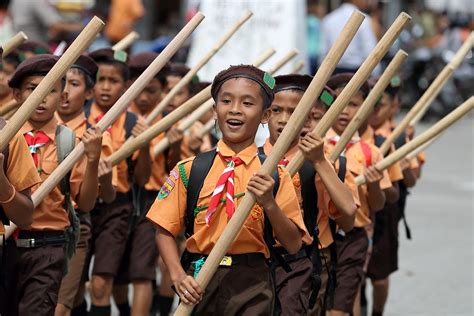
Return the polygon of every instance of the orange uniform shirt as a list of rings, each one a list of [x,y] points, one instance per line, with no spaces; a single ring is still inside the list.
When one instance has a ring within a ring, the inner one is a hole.
[[[142,4],[141,0],[112,0],[111,5],[109,11],[109,17],[106,24],[105,31],[106,34],[109,39],[115,42],[120,40],[134,30],[134,23],[140,18],[144,15],[144,8]]]
[[[117,151],[124,143],[126,139],[125,121],[126,117],[126,113],[124,111],[119,117],[112,125],[109,130],[111,138],[113,151]],[[123,160],[116,166],[117,170],[117,192],[123,193],[127,193],[130,189],[128,173],[128,166],[126,160]],[[93,103],[91,106],[91,110],[90,115],[88,119],[91,125],[95,125],[99,117],[104,114],[97,104]]]
[[[17,192],[20,192],[25,190],[31,188],[42,181],[38,173],[28,148],[28,146],[22,134],[17,133],[9,143],[9,151],[6,169],[6,176]],[[5,230],[2,222],[0,220],[0,235],[4,234]],[[4,168],[1,165],[0,168]]]
[[[145,189],[151,191],[159,191],[161,187],[166,179],[167,175],[166,166],[166,159],[163,153],[155,157],[154,154],[154,148],[161,140],[165,138],[165,133],[161,133],[161,134],[151,140],[149,144],[150,149],[151,173],[149,180],[145,186]],[[138,116],[146,117],[149,113],[143,116],[133,102],[132,103],[129,109]],[[163,117],[160,115],[153,120],[150,126],[154,124],[159,121]]]
[[[33,224],[25,230],[47,230],[60,231],[65,229],[70,225],[68,217],[67,210],[63,208],[65,199],[64,195],[62,194],[58,185],[51,191],[35,209],[33,215]],[[39,148],[37,152],[38,158],[38,168],[40,175],[42,181],[46,180],[58,166],[57,155],[57,150],[55,140],[56,127],[59,122],[54,118],[40,129],[51,139],[45,145]],[[70,179],[70,188],[72,200],[76,200],[79,193],[83,178],[87,161],[84,155],[72,169]],[[20,130],[23,135],[34,130],[28,121]],[[32,189],[33,192],[40,186],[36,184]],[[76,138],[76,145],[80,140]]]
[[[358,141],[348,149],[345,153],[347,160],[347,172],[351,172],[354,177],[364,173],[363,172],[366,167],[366,158],[359,141]],[[364,227],[371,224],[372,222],[368,204],[368,193],[366,185],[357,186],[357,188],[353,187],[348,184],[351,190],[358,190],[358,193],[360,204],[356,212],[356,216],[354,226],[357,227]],[[372,164],[375,164],[384,158],[378,148],[371,144],[368,144],[370,148],[371,158]],[[380,186],[381,190],[391,187],[392,185],[388,172],[386,170],[383,172],[384,176],[380,182]],[[337,136],[337,133],[331,129],[327,132],[326,137],[328,150],[330,153],[334,149],[334,145],[330,144],[329,140]],[[359,140],[359,136],[355,135],[354,141]]]
[[[160,194],[148,213],[147,218],[168,231],[176,237],[184,228],[184,223],[186,208],[186,187],[183,181],[183,173],[188,177],[194,157],[179,163],[171,172]],[[229,220],[225,210],[225,203],[220,203],[208,227],[205,222],[206,208],[197,213],[194,223],[194,235],[187,239],[186,244],[187,250],[192,253],[209,254],[224,230]],[[262,253],[268,258],[269,252],[264,240],[264,210],[257,204],[251,211],[250,215],[244,224],[238,236],[229,250],[228,254]],[[241,165],[235,167],[234,187],[235,191],[234,202],[237,208],[240,202],[242,194],[246,191],[247,184],[254,173],[258,172],[261,166],[260,161],[257,156],[257,148],[254,143],[236,155],[221,139],[217,145],[220,152],[225,156],[238,156],[245,162]],[[307,235],[297,197],[290,177],[284,170],[280,169],[280,183],[277,195],[275,199],[280,208],[298,227],[302,236]],[[197,202],[198,210],[208,206],[218,179],[228,164],[217,156],[205,180]]]
[[[379,132],[379,128],[376,133],[373,128],[370,126],[368,126],[365,132],[361,135],[360,136],[363,141],[372,145],[376,146],[375,143],[375,135],[377,134],[385,138],[389,136],[391,132],[384,130],[382,131],[384,132]],[[396,163],[391,165],[387,170],[389,174],[391,182],[393,183],[399,181],[403,179],[403,172],[402,170],[399,162]],[[393,144],[392,147],[388,153],[395,151],[395,147]]]

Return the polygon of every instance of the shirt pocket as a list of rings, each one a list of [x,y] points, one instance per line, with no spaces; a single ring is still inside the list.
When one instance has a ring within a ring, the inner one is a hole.
[[[200,192],[196,207],[200,211],[196,214],[195,219],[195,224],[200,226],[206,224],[205,221],[206,216],[213,192],[214,192],[215,184],[211,183],[207,182],[209,183],[204,182],[203,186]],[[216,213],[213,215],[214,217],[218,215],[216,210]],[[196,209],[192,211],[194,212],[198,211]],[[221,203],[217,205],[219,209],[219,207]],[[222,193],[221,196],[225,196]]]
[[[57,167],[58,166],[57,161],[53,160],[43,160],[42,162],[41,160],[40,168],[38,168],[41,176],[42,175],[48,176],[52,174],[53,172]]]
[[[244,223],[244,227],[249,230],[252,231],[262,233],[264,228],[264,210],[260,205],[256,204],[255,204],[251,210],[249,215]]]

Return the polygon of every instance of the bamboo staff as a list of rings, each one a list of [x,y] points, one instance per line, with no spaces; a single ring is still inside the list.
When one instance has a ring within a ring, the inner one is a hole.
[[[211,110],[214,104],[214,100],[211,98],[207,101],[180,123],[178,127],[182,132],[190,128],[194,123]],[[272,75],[280,69],[294,57],[295,57],[298,51],[294,49],[289,52],[271,68],[268,72]],[[169,139],[166,137],[159,142],[159,143],[155,145],[154,150],[154,155],[155,157],[161,153],[168,148],[170,144]],[[261,63],[254,63],[255,67],[259,67]]]
[[[250,19],[253,14],[251,11],[247,10],[244,14],[219,40],[197,64],[193,67],[190,70],[171,90],[146,118],[145,121],[147,124],[151,124],[162,112],[175,96],[179,92],[188,84],[202,67],[207,64],[212,57],[225,45],[228,41],[240,28],[244,23]]]
[[[300,60],[294,67],[291,73],[295,74],[299,74],[301,72],[305,65],[305,61],[304,60]]]
[[[98,17],[94,17],[83,30],[64,54],[52,68],[21,106],[0,133],[0,151],[4,150],[8,143],[28,119],[37,106],[40,104],[52,89],[55,83],[62,78],[70,67],[77,59],[82,52],[95,40],[96,36],[105,25]]]
[[[321,65],[319,69],[288,122],[274,146],[272,152],[267,158],[261,168],[259,173],[270,174],[275,170],[280,159],[287,150],[292,140],[296,137],[303,125],[311,109],[314,102],[321,92],[325,84],[334,70],[338,62],[363,21],[364,17],[359,11],[355,11],[351,16]],[[251,193],[247,191],[238,206],[236,211],[228,223],[224,231],[210,253],[196,278],[201,287],[205,289],[215,272],[220,262],[230,246],[240,231],[243,224],[248,217],[249,213],[256,201],[255,197]],[[177,316],[187,316],[192,312],[193,306],[180,303],[174,315]]]
[[[382,160],[375,164],[375,168],[381,172],[405,157],[411,152],[433,139],[460,119],[474,108],[474,96],[471,97],[450,113],[427,130]],[[362,174],[355,179],[357,185],[361,185],[365,183],[366,179]]]
[[[439,139],[442,134],[439,134],[439,135],[433,138],[432,139],[408,154],[406,157],[406,158],[411,160],[412,159],[417,157],[418,155],[419,154],[424,151],[436,141]]]
[[[470,50],[474,41],[474,32],[472,32],[468,38],[457,52],[451,62],[447,64],[431,84],[421,97],[405,116],[390,135],[387,138],[380,148],[384,155],[388,152],[393,142],[398,138],[408,125],[414,126],[427,110],[430,105],[437,96],[446,82],[463,61],[464,57]]]
[[[14,99],[12,99],[2,107],[0,109],[0,116],[4,116],[6,114],[19,107],[22,104],[20,104]]]
[[[28,38],[24,32],[20,31],[9,40],[3,45],[3,51],[2,58],[4,58],[8,56],[12,51],[27,40]]]
[[[360,67],[335,101],[329,108],[324,117],[328,116],[332,119],[325,120],[318,123],[318,124],[312,132],[321,137],[325,135],[335,120],[343,110],[350,100],[351,97],[359,90],[362,85],[368,78],[374,69],[389,49],[405,26],[407,25],[411,18],[408,14],[402,12],[393,23]],[[286,168],[291,175],[294,175],[300,168],[304,161],[304,157],[301,151],[299,151],[290,162]]]
[[[204,17],[199,11],[176,36],[161,53],[130,87],[106,114],[103,118],[97,125],[102,132],[116,120],[127,107],[130,101],[137,97],[137,96],[168,61],[179,48],[183,45],[185,41],[196,27],[200,24]],[[68,156],[41,185],[32,195],[32,199],[35,206],[38,206],[44,198],[72,168],[84,153],[84,145],[81,141]],[[10,226],[6,232],[7,239],[15,229]]]
[[[209,119],[207,123],[203,125],[203,126],[198,132],[198,137],[201,138],[203,137],[212,131],[212,129],[215,125],[215,123],[216,123],[214,119]]]
[[[132,31],[114,45],[112,46],[112,50],[116,51],[125,50],[134,42],[140,38],[140,35],[136,31]]]
[[[340,139],[339,139],[330,155],[329,160],[333,163],[337,160],[339,156],[344,150],[346,145],[352,138],[355,133],[373,110],[374,107],[390,82],[391,78],[395,75],[400,65],[407,58],[407,53],[402,50],[399,50],[384,72],[366,98],[355,116],[351,121],[342,134]]]

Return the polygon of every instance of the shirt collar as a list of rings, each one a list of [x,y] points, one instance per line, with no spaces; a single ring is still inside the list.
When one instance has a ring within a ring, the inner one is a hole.
[[[288,150],[284,156],[284,157],[281,158],[284,158],[288,160],[291,161],[298,152],[299,150],[298,144]],[[263,146],[265,154],[268,155],[271,153],[273,146],[270,142],[269,138],[267,138],[267,139],[264,145]]]
[[[86,119],[84,113],[82,113],[74,118],[67,122],[64,122],[56,112],[56,118],[58,122],[58,124],[61,124],[66,126],[75,131],[81,126],[85,123]]]
[[[56,132],[56,128],[58,124],[58,122],[55,117],[54,117],[48,122],[41,128],[38,130],[44,132],[50,139],[54,141],[55,139]],[[36,131],[30,123],[28,120],[23,126],[21,129],[21,132],[23,135],[27,133],[33,131],[37,132]]]
[[[217,147],[218,151],[224,156],[227,157],[238,156],[247,166],[257,155],[258,151],[257,147],[255,143],[253,143],[249,146],[240,152],[236,154],[222,139],[218,141]]]

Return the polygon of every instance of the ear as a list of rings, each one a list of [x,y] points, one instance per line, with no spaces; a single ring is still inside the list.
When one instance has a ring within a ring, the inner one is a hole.
[[[217,116],[216,105],[214,102],[213,109],[213,119],[216,120],[217,120]]]
[[[262,115],[261,123],[263,124],[267,124],[269,120],[271,114],[271,110],[270,107],[266,109],[265,109]]]
[[[86,100],[88,100],[88,101],[92,99],[94,95],[94,91],[92,87],[91,89],[86,90],[85,95]]]
[[[22,103],[22,99],[21,90],[17,88],[13,88],[13,95],[16,102],[21,103]]]

